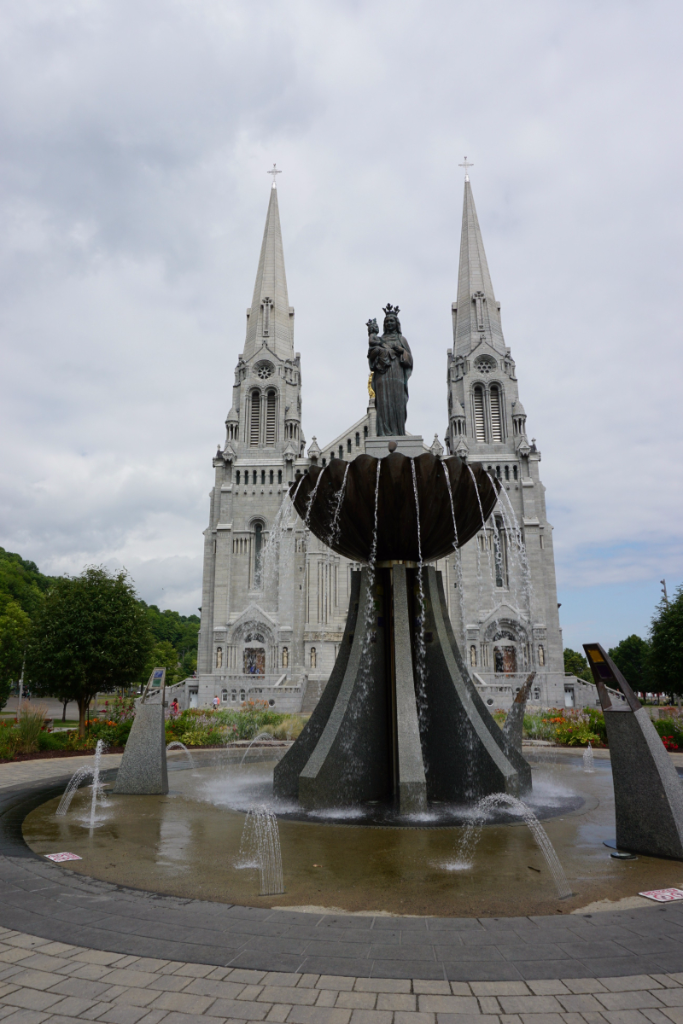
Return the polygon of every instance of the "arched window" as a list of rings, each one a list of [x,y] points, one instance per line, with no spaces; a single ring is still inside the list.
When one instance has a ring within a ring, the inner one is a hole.
[[[538,662],[541,667],[545,666],[545,653],[543,645],[538,645]]]
[[[267,394],[266,413],[266,445],[274,445],[276,440],[276,392],[270,389]]]
[[[513,465],[513,479],[516,481],[518,478],[518,469],[517,465]]]
[[[215,663],[216,668],[221,668],[223,660],[223,652],[222,647],[218,646],[216,650],[216,654]]]
[[[282,659],[281,663],[283,668],[287,668],[288,666],[289,656],[288,647],[282,647]]]
[[[231,692],[231,701],[236,703],[237,699],[237,691],[233,689]]]
[[[503,438],[501,400],[500,389],[494,385],[490,390],[491,437],[492,442],[497,443],[502,442]]]
[[[266,471],[262,469],[261,474],[261,484],[265,486],[266,480]]]
[[[352,443],[351,438],[347,438],[347,451],[350,455],[352,452]]]
[[[339,459],[343,459],[343,453],[344,455],[343,449],[343,445],[339,445],[339,450],[338,448],[339,454]]]
[[[228,700],[228,691],[227,689],[223,689],[221,693],[221,701],[223,702],[227,702]]]
[[[505,480],[509,482],[510,476],[509,467],[507,464],[504,469],[505,476]]]
[[[368,434],[368,425],[364,426],[364,438],[366,438],[367,440]]]
[[[240,486],[240,470],[236,470],[236,485]]]
[[[311,647],[310,652],[310,667],[313,669],[317,667],[317,653],[315,647]]]
[[[281,484],[282,482],[282,471],[280,468],[278,471],[278,484]]]
[[[494,546],[494,558],[495,578],[496,586],[501,588],[508,586],[508,566],[507,537],[502,518],[495,516],[495,523],[496,529],[493,536]]]
[[[250,445],[258,445],[260,440],[260,424],[261,402],[260,392],[253,390],[251,397],[250,435]]]
[[[261,584],[262,570],[262,559],[263,523],[257,522],[254,526],[254,583],[256,588],[260,588]]]
[[[477,667],[477,652],[476,645],[470,645],[470,663],[471,667]]]
[[[356,447],[360,447],[360,433],[356,431],[355,438],[355,443]]]
[[[484,392],[482,386],[476,386],[473,391],[474,407],[474,426],[475,440],[479,442],[485,442],[486,438],[484,412]]]

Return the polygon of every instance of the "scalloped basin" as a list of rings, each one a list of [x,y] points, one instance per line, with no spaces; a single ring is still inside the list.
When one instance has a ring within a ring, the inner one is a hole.
[[[371,555],[377,501],[377,543],[375,557],[378,562],[390,561],[428,562],[446,556],[469,541],[480,529],[495,507],[500,485],[492,481],[480,463],[467,465],[456,456],[442,460],[427,452],[413,459],[395,451],[380,460],[362,453],[351,462],[335,459],[324,467],[312,466],[290,489],[297,512],[316,536],[335,551],[355,561],[368,563]],[[418,545],[418,518],[414,488],[418,494],[420,538]]]

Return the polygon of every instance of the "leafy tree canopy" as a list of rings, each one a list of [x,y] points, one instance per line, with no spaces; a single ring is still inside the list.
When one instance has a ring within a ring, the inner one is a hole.
[[[565,648],[563,653],[564,655],[564,665],[565,673],[571,674],[581,679],[592,682],[592,675],[585,657],[580,653],[569,648]]]
[[[20,555],[8,552],[0,546],[0,614],[3,614],[8,602],[13,601],[32,618],[41,607],[45,594],[53,582],[53,578],[43,575],[32,561],[24,560]]]
[[[649,688],[654,691],[680,695],[683,691],[683,585],[677,588],[674,596],[668,604],[662,600],[651,622],[650,634],[649,673]]]
[[[615,647],[609,649],[608,653],[633,689],[637,691],[646,691],[649,687],[647,676],[648,670],[648,660],[650,652],[650,644],[635,634],[632,635],[623,640]]]
[[[4,707],[7,702],[13,681],[20,676],[26,650],[30,635],[31,623],[29,616],[14,599],[10,598],[4,603],[0,616],[0,710]]]
[[[160,643],[167,641],[176,649],[179,661],[189,652],[196,652],[200,625],[200,619],[198,615],[184,616],[175,611],[169,610],[162,611],[155,605],[148,605],[141,600],[141,605],[146,611],[150,628],[155,640]]]
[[[77,701],[79,710],[79,732],[84,733],[87,707],[97,692],[109,692],[138,681],[145,667],[153,642],[145,610],[137,599],[131,582],[125,570],[111,575],[104,567],[88,567],[78,577],[62,577],[55,580],[36,619],[27,653],[26,672],[32,690],[40,695],[55,695]]]

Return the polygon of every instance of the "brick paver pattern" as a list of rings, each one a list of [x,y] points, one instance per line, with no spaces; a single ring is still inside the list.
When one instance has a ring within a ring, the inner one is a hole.
[[[256,971],[155,959],[93,950],[0,928],[0,1020],[5,1024],[66,1024],[77,1021],[98,1021],[116,1024],[215,1024],[250,1021],[283,1024],[585,1024],[683,1024],[683,973],[607,978],[494,982],[459,982],[358,978]]]

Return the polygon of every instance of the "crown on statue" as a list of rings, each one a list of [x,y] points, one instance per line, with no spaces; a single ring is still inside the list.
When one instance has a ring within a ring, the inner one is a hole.
[[[392,306],[392,304],[388,304],[385,308],[384,306],[383,309],[385,316],[391,315],[398,316],[400,309],[398,306]]]

